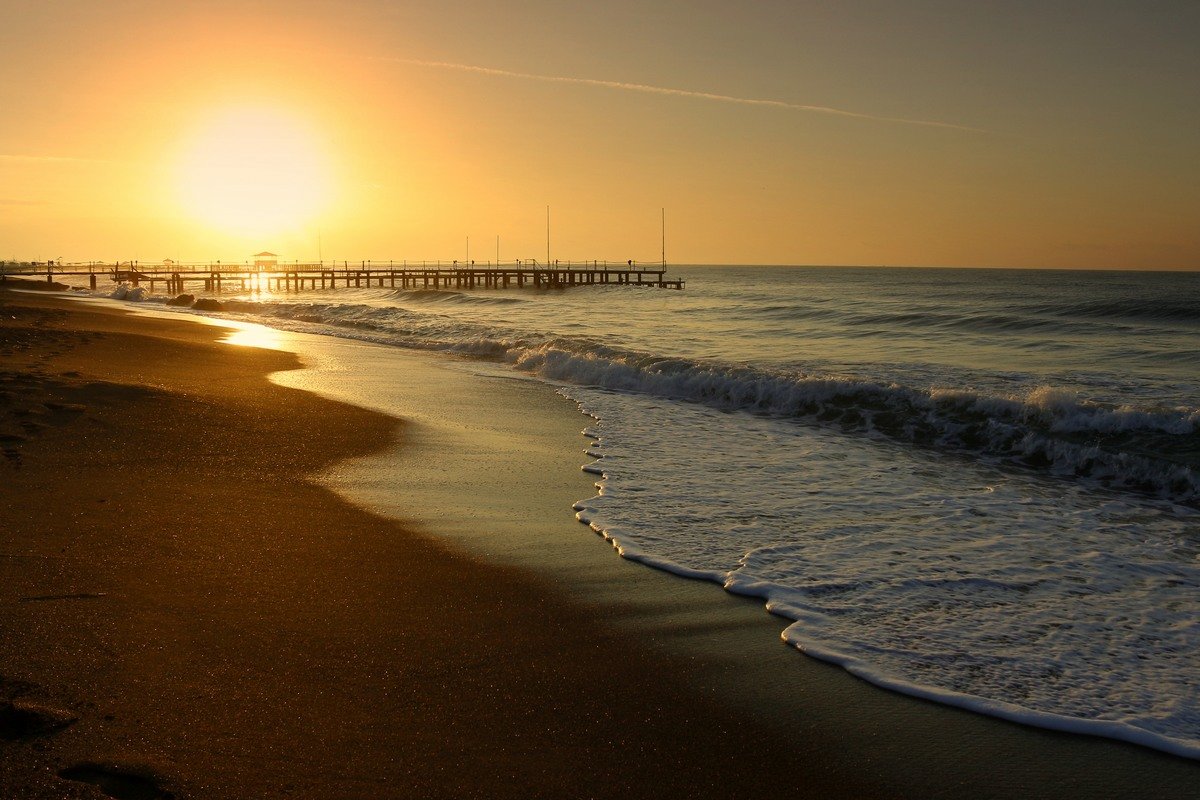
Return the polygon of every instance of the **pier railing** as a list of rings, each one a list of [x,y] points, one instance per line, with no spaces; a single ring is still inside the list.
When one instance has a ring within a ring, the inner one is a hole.
[[[152,292],[158,283],[168,292],[183,292],[188,285],[211,292],[236,291],[294,291],[348,287],[371,287],[457,289],[528,287],[537,288],[561,288],[592,285],[629,285],[684,289],[683,279],[666,279],[666,265],[641,266],[631,261],[616,265],[600,261],[540,263],[534,258],[507,262],[409,261],[350,261],[230,263],[226,262],[164,262],[152,264],[137,261],[69,263],[7,263],[0,265],[0,275],[44,275],[49,282],[57,276],[88,276],[90,287],[96,288],[100,279],[139,285],[146,283]]]

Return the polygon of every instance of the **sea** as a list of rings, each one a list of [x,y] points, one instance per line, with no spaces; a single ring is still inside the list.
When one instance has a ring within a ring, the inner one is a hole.
[[[785,620],[785,641],[881,687],[1035,726],[1114,738],[1200,759],[1200,273],[890,268],[671,266],[668,276],[686,278],[684,291],[607,284],[564,289],[446,290],[370,288],[222,295],[225,311],[212,315],[421,351],[549,385],[578,406],[590,443],[582,468],[595,476],[595,493],[566,508],[627,559],[755,598]],[[148,305],[167,299],[121,285],[102,294]]]

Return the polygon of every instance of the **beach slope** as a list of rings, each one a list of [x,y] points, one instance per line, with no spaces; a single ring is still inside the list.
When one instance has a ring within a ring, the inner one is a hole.
[[[730,795],[890,796],[894,792],[844,768],[845,760],[787,746],[771,727],[693,687],[687,663],[641,647],[531,575],[479,561],[345,502],[308,476],[403,437],[402,422],[271,383],[266,374],[299,366],[291,354],[223,344],[215,327],[140,317],[55,297],[0,290],[0,721],[0,797],[380,798],[385,797],[670,797]]]

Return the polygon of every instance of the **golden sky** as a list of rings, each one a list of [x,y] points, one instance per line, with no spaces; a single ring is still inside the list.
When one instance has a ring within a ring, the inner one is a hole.
[[[487,260],[520,258],[545,257],[546,207],[551,207],[553,259],[656,260],[660,249],[660,209],[667,209],[667,260],[676,263],[857,264],[1200,269],[1200,6],[1193,2],[767,2],[403,2],[165,2],[0,0],[0,258],[87,260],[241,260],[265,248],[295,259],[463,259]]]

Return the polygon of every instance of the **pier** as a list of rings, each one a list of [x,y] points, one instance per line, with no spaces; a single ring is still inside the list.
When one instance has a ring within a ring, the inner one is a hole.
[[[407,289],[456,290],[525,288],[554,289],[601,285],[639,286],[683,290],[685,280],[666,277],[666,265],[647,267],[632,264],[613,266],[598,261],[543,265],[531,260],[480,266],[438,262],[344,262],[246,264],[196,263],[167,263],[146,266],[137,262],[73,264],[5,265],[2,274],[45,275],[48,282],[57,277],[87,277],[93,290],[101,277],[135,286],[145,285],[153,292],[159,285],[166,293],[182,293],[190,289],[212,293],[265,291],[286,293],[322,289],[383,287]]]

